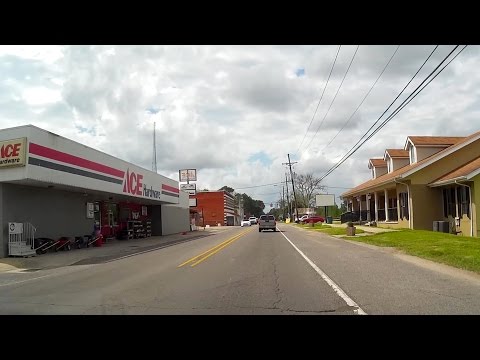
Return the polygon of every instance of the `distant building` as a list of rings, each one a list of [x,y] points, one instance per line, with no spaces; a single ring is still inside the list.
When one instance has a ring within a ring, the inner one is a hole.
[[[195,220],[196,222],[196,226],[203,226],[207,225],[214,226],[229,226],[240,225],[243,215],[243,207],[239,204],[237,204],[234,195],[224,190],[220,190],[218,191],[197,191],[196,195],[190,198],[196,198],[197,206],[192,208],[198,213],[198,215]]]

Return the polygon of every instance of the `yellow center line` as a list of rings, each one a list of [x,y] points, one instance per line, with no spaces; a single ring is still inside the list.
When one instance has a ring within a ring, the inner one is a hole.
[[[235,238],[244,234],[238,234],[218,244],[204,252],[189,259],[183,263],[178,266],[179,267],[183,266],[189,263],[194,261],[204,255],[212,251]]]
[[[218,244],[204,252],[189,259],[183,263],[177,266],[178,268],[190,263],[194,266],[201,262],[212,255],[219,251],[223,248],[227,246],[241,237],[251,230],[252,229],[249,229],[228,239]]]
[[[244,235],[244,233],[239,236],[235,238],[234,238],[217,249],[200,259],[190,265],[192,267],[196,266],[197,265],[202,262],[208,258],[221,250],[227,246],[231,244],[237,240],[242,236]]]

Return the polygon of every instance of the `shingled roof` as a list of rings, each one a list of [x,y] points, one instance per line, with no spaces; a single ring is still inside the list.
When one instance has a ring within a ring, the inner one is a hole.
[[[415,146],[449,146],[453,145],[465,138],[466,137],[448,137],[428,136],[409,136],[408,135],[406,145],[409,139]]]
[[[405,173],[407,176],[429,165],[430,162],[435,161],[447,155],[451,152],[459,149],[466,145],[472,139],[476,140],[480,139],[480,131],[463,138],[454,144],[418,162],[403,167],[392,172],[370,180],[365,182],[350,190],[342,194],[341,197],[344,197],[355,194],[364,190],[388,183],[394,182],[394,179],[398,177],[402,178]],[[465,169],[460,172],[460,168],[454,171],[459,171],[458,175],[464,172],[469,170]],[[452,174],[453,170],[451,173],[444,175],[445,176]],[[477,162],[476,158],[473,162]],[[468,164],[463,165],[467,166]]]
[[[391,158],[409,158],[409,153],[407,150],[401,149],[387,149],[386,148],[385,153],[388,153]]]
[[[371,165],[375,167],[387,167],[387,164],[385,160],[378,158],[371,158],[373,159],[369,159],[369,168],[371,168],[370,164]]]
[[[476,159],[470,162],[466,163],[462,165],[456,169],[448,173],[437,179],[428,185],[434,186],[444,184],[456,179],[462,178],[466,178],[467,176],[480,169],[480,157],[477,157]]]

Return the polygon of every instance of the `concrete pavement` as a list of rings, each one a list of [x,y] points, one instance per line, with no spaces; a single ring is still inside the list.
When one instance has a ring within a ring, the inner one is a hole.
[[[78,264],[88,264],[129,256],[183,242],[198,239],[231,229],[233,227],[222,226],[220,227],[198,228],[198,230],[163,236],[156,236],[145,238],[125,240],[111,240],[99,247],[93,247],[77,249],[73,247],[71,251],[46,252],[48,253],[26,258],[22,257],[14,257],[0,258],[0,273],[5,272],[18,271],[30,269],[48,269]]]
[[[365,231],[364,233],[356,233],[355,237],[356,236],[366,236],[373,235],[379,233],[397,231],[399,230],[394,229],[378,227],[361,225],[355,225],[356,228]],[[346,228],[346,223],[342,224],[337,223],[329,224],[323,224],[333,227],[342,228]],[[337,237],[341,237],[346,236],[346,234],[344,235],[331,235],[329,236]]]
[[[364,233],[356,233],[355,236],[364,236],[375,235],[373,234],[388,232],[397,231],[399,230],[386,228],[371,226],[359,225],[355,225],[354,224],[355,228],[365,231]],[[337,227],[346,228],[346,223],[342,224],[326,224],[333,227]],[[333,235],[331,236],[337,237],[341,237],[346,236],[346,234],[344,235]],[[348,237],[351,238],[353,237]]]

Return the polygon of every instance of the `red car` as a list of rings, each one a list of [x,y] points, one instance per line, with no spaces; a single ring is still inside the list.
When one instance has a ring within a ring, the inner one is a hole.
[[[323,217],[319,216],[311,216],[304,220],[303,219],[303,223],[312,223],[323,222],[326,220]]]

